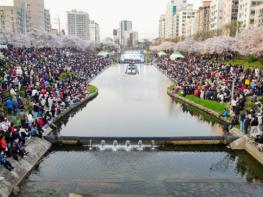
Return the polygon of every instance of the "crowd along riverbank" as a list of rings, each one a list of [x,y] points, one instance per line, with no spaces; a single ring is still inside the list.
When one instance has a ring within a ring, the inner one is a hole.
[[[248,152],[251,155],[258,161],[263,165],[263,153],[259,151],[257,146],[248,136],[243,134],[240,130],[235,127],[234,127],[228,131],[232,135],[237,136],[240,138],[234,142],[230,145],[231,148],[235,150],[244,150]],[[176,100],[187,104],[191,106],[207,113],[213,116],[221,122],[227,123],[230,124],[230,120],[225,118],[220,114],[219,113],[207,108],[188,99],[184,97],[177,94],[174,94],[170,88],[168,86],[167,91],[167,93]]]
[[[88,88],[90,88],[90,93],[83,99],[77,103],[72,105],[66,109],[59,115],[55,117],[50,125],[44,131],[42,139],[38,138],[31,138],[26,141],[25,150],[30,153],[23,159],[18,161],[11,159],[10,160],[14,168],[13,172],[10,172],[3,168],[0,168],[0,177],[2,177],[2,180],[0,180],[0,197],[8,197],[13,193],[17,193],[20,191],[19,187],[25,178],[30,175],[31,171],[38,165],[41,160],[49,150],[52,145],[49,141],[45,139],[45,136],[49,135],[57,128],[53,127],[57,123],[64,117],[68,115],[81,106],[92,100],[98,96],[98,90],[96,87],[89,85]],[[111,64],[102,70],[99,74],[90,79],[87,83],[89,83],[95,78],[105,71],[105,70],[111,66]]]
[[[0,193],[1,197],[7,197],[13,193],[19,192],[19,186],[22,182],[30,173],[34,168],[40,161],[48,151],[51,148],[52,144],[44,138],[41,139],[36,137],[29,140],[27,140],[25,148],[30,154],[24,159],[17,161],[11,158],[11,162],[15,169],[11,173],[3,168],[0,168],[0,177],[4,177],[4,179],[0,181]],[[98,94],[98,88],[92,93],[87,95],[85,99],[69,107],[53,120],[53,124],[57,122],[63,118],[82,105],[90,101],[95,98]],[[49,126],[46,130],[45,128],[44,136],[48,135],[54,130]]]
[[[257,144],[246,135],[239,130],[238,128],[234,127],[228,131],[231,135],[238,136],[240,139],[237,140],[230,145],[231,148],[237,150],[244,150],[248,152],[251,155],[258,161],[263,165],[263,153],[259,151],[259,148]],[[175,94],[172,90],[171,87],[167,87],[167,94],[176,100],[183,103],[187,104],[212,116],[222,123],[231,124],[231,119],[229,118],[225,118],[218,112],[193,101],[179,94]],[[166,74],[168,73],[161,69],[154,63],[154,66],[161,72],[169,78],[172,82],[176,84],[177,83],[176,79],[171,77]]]

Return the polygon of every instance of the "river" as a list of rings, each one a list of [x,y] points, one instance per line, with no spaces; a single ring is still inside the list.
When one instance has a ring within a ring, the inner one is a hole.
[[[185,136],[211,136],[223,134],[221,127],[215,124],[213,125],[200,119],[201,118],[183,110],[179,103],[174,102],[167,94],[166,89],[172,82],[156,68],[154,66],[138,65],[139,71],[139,75],[129,75],[125,74],[126,69],[126,65],[114,65],[100,75],[91,83],[99,88],[99,96],[79,112],[68,120],[66,125],[62,126],[60,134],[64,136],[88,136],[99,137],[103,136],[134,137],[162,137]]]
[[[255,196],[261,197],[263,192],[263,167],[244,151],[232,151],[224,147],[175,147],[169,150],[160,149],[139,151],[99,151],[91,150],[87,147],[63,147],[59,146],[52,149],[23,184],[19,197],[66,196],[72,192],[78,193],[87,196],[107,196],[111,197],[132,196],[183,196],[187,197],[194,196],[227,196],[231,197],[242,196]],[[60,135],[67,136],[153,137],[194,136],[214,136],[223,134],[221,127],[212,120],[206,113],[201,116],[197,112],[189,111],[188,107],[174,101],[167,95],[166,90],[171,81],[153,66],[139,65],[139,75],[125,75],[126,65],[114,65],[105,71],[92,82],[99,90],[98,97],[84,106],[77,112],[64,119],[60,131]]]

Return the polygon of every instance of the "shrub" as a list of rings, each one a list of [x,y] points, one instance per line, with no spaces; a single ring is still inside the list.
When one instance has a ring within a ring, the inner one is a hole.
[[[72,72],[70,72],[66,71],[68,72],[63,72],[58,76],[63,79],[69,78],[73,78],[74,77],[74,73]]]
[[[252,63],[257,61],[257,58],[253,56],[249,56],[247,59],[249,63]]]
[[[88,85],[88,93],[91,93],[89,94],[94,93],[98,90],[97,89],[96,87],[92,85]]]

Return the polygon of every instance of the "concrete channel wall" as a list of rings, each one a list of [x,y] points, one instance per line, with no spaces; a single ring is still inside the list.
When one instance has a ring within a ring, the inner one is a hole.
[[[169,137],[92,137],[62,136],[56,136],[51,135],[44,137],[53,144],[70,145],[87,145],[100,144],[102,140],[109,144],[113,143],[116,139],[118,143],[123,143],[123,144],[128,140],[133,144],[138,144],[139,141],[142,141],[143,144],[151,144],[154,140],[154,144],[159,145],[188,145],[192,146],[197,145],[227,145],[233,142],[238,139],[238,137],[232,136],[191,136]]]
[[[168,95],[182,102],[190,105],[194,107],[211,115],[218,119],[221,122],[226,123],[230,123],[230,121],[229,120],[224,118],[221,116],[219,115],[222,115],[214,111],[202,106],[191,101],[181,96],[174,94],[173,94],[171,90],[167,90]]]
[[[7,197],[13,192],[14,188],[18,186],[29,174],[32,170],[38,163],[39,161],[45,154],[49,149],[51,147],[51,143],[45,140],[39,138],[35,138],[27,141],[26,150],[31,153],[29,154],[24,158],[18,161],[13,160],[10,160],[15,169],[11,172],[7,171],[2,165],[0,168],[0,176],[5,178],[4,179],[0,181],[0,196],[3,197]]]
[[[252,143],[247,136],[243,135],[243,133],[239,130],[236,128],[234,128],[230,130],[230,133],[234,136],[236,136],[243,139],[236,139],[238,140],[231,143],[230,146],[232,149],[240,150],[244,150],[250,154],[252,156],[259,162],[263,165],[263,153],[259,151],[258,152],[257,146],[253,143]],[[222,117],[220,117],[220,114],[204,107],[189,100],[181,96],[174,94],[173,94],[171,90],[168,90],[167,93],[172,97],[182,102],[190,105],[211,115],[215,117],[220,120],[220,121],[229,123],[229,120],[225,119]]]
[[[50,142],[44,139],[36,138],[28,140],[27,140],[25,148],[29,153],[26,158],[16,161],[12,159],[7,159],[11,162],[15,169],[11,172],[7,170],[2,166],[0,166],[0,177],[4,177],[4,179],[0,181],[0,197],[6,197],[10,196],[12,192],[18,188],[20,187],[18,187],[22,182],[30,173],[43,157],[45,155],[52,145]],[[70,113],[75,109],[87,102],[95,98],[98,94],[98,89],[97,91],[89,95],[84,99],[82,101],[71,106],[60,114],[61,115],[57,116],[53,122],[57,122],[58,121],[62,118]],[[49,135],[53,130],[49,127],[45,130],[44,136]]]

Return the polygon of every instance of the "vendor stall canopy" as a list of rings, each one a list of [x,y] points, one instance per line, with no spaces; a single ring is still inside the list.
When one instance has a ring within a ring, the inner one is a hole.
[[[184,57],[179,51],[175,51],[171,54],[170,59],[173,60],[181,58],[185,58]]]
[[[160,51],[158,54],[159,57],[166,56],[168,54],[163,51]]]

